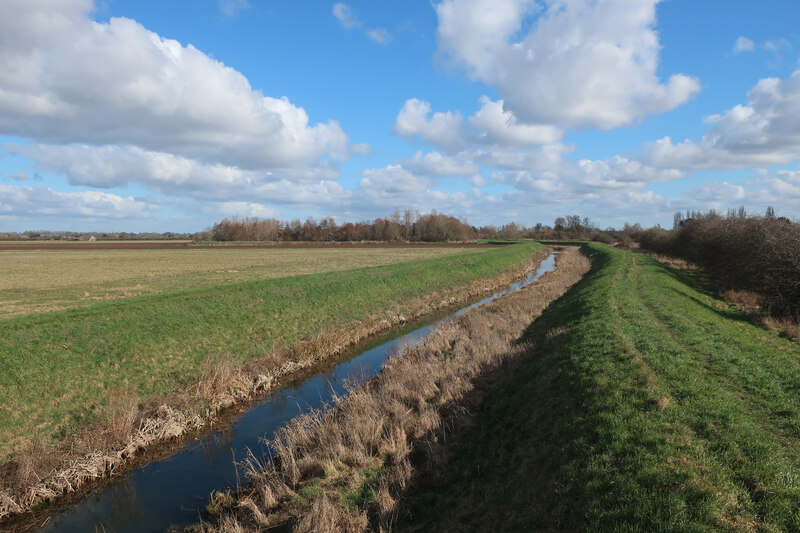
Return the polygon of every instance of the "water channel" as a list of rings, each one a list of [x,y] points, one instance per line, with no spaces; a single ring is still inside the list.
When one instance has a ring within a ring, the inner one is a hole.
[[[236,463],[244,459],[250,449],[258,457],[267,451],[263,441],[297,415],[322,406],[330,401],[333,395],[344,393],[344,380],[355,377],[366,378],[377,374],[388,356],[406,347],[413,347],[439,326],[471,309],[523,288],[555,268],[555,251],[543,261],[534,273],[502,291],[442,317],[429,317],[426,322],[411,325],[359,346],[347,360],[327,365],[315,374],[268,395],[245,410],[238,418],[200,435],[167,458],[146,464],[108,482],[68,509],[41,518],[39,532],[161,532],[173,529],[178,530],[198,521],[212,491],[239,486],[247,481],[240,478]]]

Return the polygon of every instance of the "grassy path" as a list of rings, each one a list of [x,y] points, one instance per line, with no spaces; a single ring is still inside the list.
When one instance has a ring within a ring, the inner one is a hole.
[[[254,280],[97,303],[90,307],[0,320],[0,460],[37,434],[55,440],[105,416],[104,407],[111,396],[130,390],[141,400],[163,394],[198,378],[207,359],[221,358],[243,363],[298,340],[312,337],[321,331],[340,328],[352,322],[383,313],[434,292],[459,287],[522,265],[541,245],[526,243],[514,246],[384,266],[272,279]]]
[[[800,346],[746,321],[735,309],[714,297],[692,274],[672,269],[644,256],[591,244],[585,249],[594,256],[594,270],[528,328],[525,339],[536,344],[536,350],[486,395],[471,427],[463,429],[450,447],[447,463],[427,476],[409,496],[411,515],[401,529],[450,531],[491,528],[501,530],[706,531],[800,531]]]

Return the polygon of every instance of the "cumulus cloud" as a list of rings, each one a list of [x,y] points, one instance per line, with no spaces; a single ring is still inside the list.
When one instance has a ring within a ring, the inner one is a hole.
[[[479,99],[481,108],[465,122],[460,113],[449,111],[432,113],[430,102],[414,98],[407,100],[397,116],[394,127],[394,133],[403,137],[419,137],[449,152],[462,150],[471,145],[494,145],[512,148],[557,143],[563,138],[563,130],[549,125],[520,123],[510,111],[505,110],[503,100],[493,101],[485,95]]]
[[[412,158],[402,160],[402,166],[417,174],[442,177],[467,176],[473,176],[479,173],[479,168],[473,162],[454,157],[447,156],[438,151],[435,151],[424,154],[421,152],[416,152]]]
[[[688,140],[674,144],[669,136],[647,146],[645,160],[650,164],[664,168],[705,169],[719,169],[738,168],[754,165],[768,166],[788,163],[800,157],[800,70],[796,70],[788,79],[768,78],[762,79],[748,93],[748,104],[735,106],[721,115],[713,115],[707,119],[714,127],[698,142]]]
[[[391,41],[392,35],[384,28],[365,28],[364,25],[354,12],[351,7],[342,2],[334,4],[332,11],[333,16],[337,19],[341,27],[346,30],[361,29],[368,38],[379,44],[385,45]]]
[[[481,109],[468,120],[475,130],[475,134],[485,142],[512,145],[538,145],[555,143],[560,141],[563,135],[563,130],[550,125],[528,124],[521,124],[510,111],[504,110],[504,100],[493,101],[486,96],[480,98]]]
[[[462,134],[463,118],[460,113],[446,112],[436,112],[431,114],[431,106],[429,102],[420,100],[412,97],[405,102],[396,119],[394,127],[394,133],[403,137],[413,137],[417,136],[443,148],[447,150],[455,150],[465,146]]]
[[[531,0],[444,0],[436,6],[440,54],[453,64],[464,68],[471,77],[497,87],[510,111],[525,122],[557,125],[565,127],[595,127],[606,129],[627,125],[649,114],[670,110],[687,101],[700,87],[697,79],[681,74],[674,74],[664,83],[656,76],[660,47],[655,29],[657,0],[546,0],[542,3]]]
[[[102,219],[133,219],[147,217],[157,210],[157,206],[129,197],[123,197],[113,194],[94,191],[68,192],[57,192],[46,186],[34,187],[7,185],[0,184],[0,217],[18,217],[22,218],[39,217],[67,218],[74,217],[84,217]]]
[[[120,146],[116,145],[94,146],[80,144],[62,145],[21,145],[9,144],[5,147],[12,153],[33,159],[38,170],[56,172],[66,175],[72,184],[103,188],[122,187],[132,183],[139,183],[158,193],[185,196],[201,199],[230,200],[244,198],[278,202],[307,201],[308,191],[325,184],[323,191],[339,198],[343,191],[336,181],[338,170],[324,165],[309,168],[262,171],[245,170],[220,164],[207,164],[168,153],[148,151],[134,146]],[[280,186],[286,187],[286,191],[275,191]]]
[[[750,39],[743,36],[739,36],[733,46],[733,54],[749,51],[753,51],[755,48],[755,43]]]
[[[304,167],[324,158],[343,159],[349,155],[349,139],[335,121],[310,125],[308,114],[285,98],[273,98],[253,89],[242,74],[192,47],[157,35],[131,19],[113,18],[105,24],[91,20],[92,0],[66,0],[54,3],[41,0],[4,0],[0,7],[0,133],[51,143],[128,144],[203,161],[254,169],[277,167]]]
[[[461,191],[446,192],[436,188],[436,180],[428,176],[415,173],[400,165],[388,165],[384,167],[364,169],[363,176],[349,206],[359,208],[363,213],[370,213],[375,216],[385,216],[388,210],[398,207],[406,207],[427,211],[435,209],[445,212],[453,212],[466,213],[472,205],[476,195]]]

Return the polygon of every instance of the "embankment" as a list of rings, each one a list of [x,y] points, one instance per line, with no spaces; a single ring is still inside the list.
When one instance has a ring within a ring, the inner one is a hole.
[[[544,252],[540,245],[525,243],[489,251],[373,268],[234,284],[100,305],[87,309],[0,321],[0,358],[4,416],[1,427],[5,454],[23,448],[0,468],[0,518],[75,490],[96,479],[122,469],[147,445],[181,436],[210,422],[221,408],[248,400],[324,358],[334,356],[358,341],[402,322],[485,295],[528,272],[533,254]],[[25,450],[21,443],[43,428],[48,438]]]
[[[696,272],[667,267],[645,256],[593,244],[586,247],[593,256],[593,271],[531,324],[521,340],[537,345],[512,372],[499,373],[497,383],[486,393],[469,424],[459,426],[442,453],[404,494],[409,507],[394,526],[398,531],[611,531],[800,531],[800,346],[748,321],[737,309],[718,299],[700,283]]]
[[[499,369],[514,366],[519,358],[535,350],[534,344],[518,341],[528,324],[590,269],[588,260],[574,247],[559,254],[556,271],[545,275],[537,283],[471,311],[430,335],[420,346],[386,362],[381,375],[360,386],[354,386],[328,410],[317,411],[297,418],[271,441],[278,460],[265,464],[253,457],[250,464],[250,488],[237,494],[216,494],[209,507],[215,514],[210,523],[197,526],[202,531],[234,531],[267,529],[276,526],[291,526],[297,531],[364,531],[390,528],[402,507],[399,502],[425,462],[444,458],[440,452],[453,427],[460,427],[475,403],[474,393],[486,377]]]

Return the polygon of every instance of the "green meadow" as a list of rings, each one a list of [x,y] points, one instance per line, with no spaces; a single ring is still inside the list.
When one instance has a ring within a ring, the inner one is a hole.
[[[132,391],[141,401],[162,394],[198,379],[206,359],[229,358],[241,364],[298,340],[309,338],[326,329],[340,328],[351,322],[382,313],[436,291],[455,288],[518,266],[541,247],[537,243],[522,244],[418,260],[415,250],[404,263],[341,270],[348,253],[353,268],[367,251],[346,251],[334,258],[336,271],[288,276],[307,262],[319,263],[320,250],[293,251],[295,264],[287,263],[286,276],[242,281],[223,281],[210,285],[201,274],[186,273],[178,288],[161,288],[159,293],[93,302],[83,307],[0,319],[0,458],[7,458],[37,436],[47,441],[59,440],[87,424],[102,420],[108,397],[120,391]],[[408,252],[381,250],[388,255]]]

